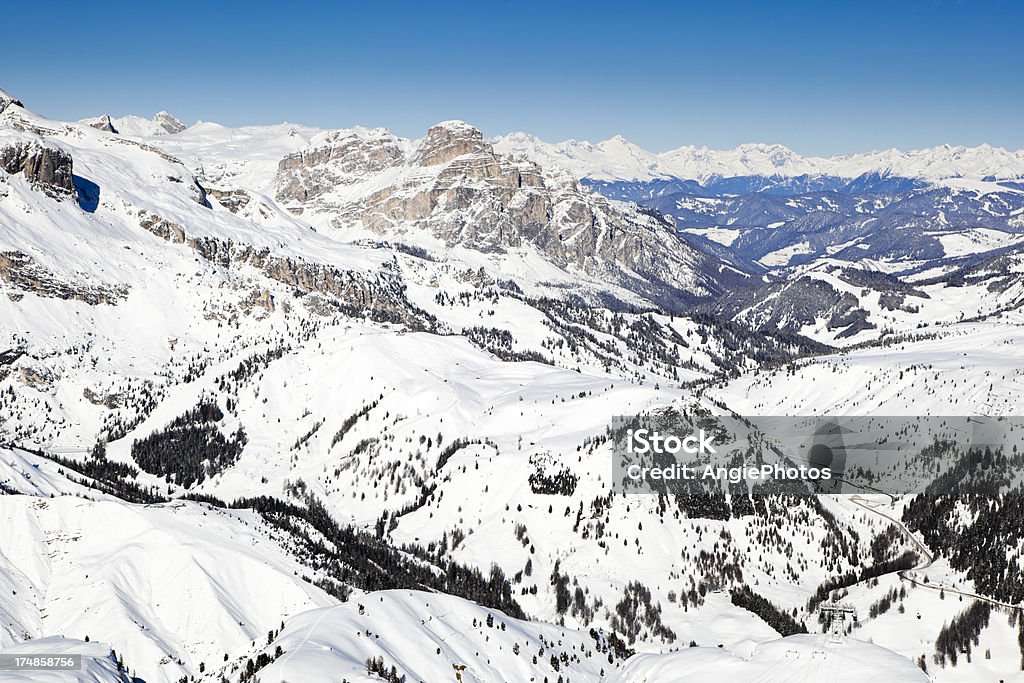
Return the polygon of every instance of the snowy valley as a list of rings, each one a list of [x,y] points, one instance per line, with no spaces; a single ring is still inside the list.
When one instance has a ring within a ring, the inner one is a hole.
[[[67,651],[84,656],[78,677],[0,672],[0,680],[185,682],[396,681],[665,683],[687,681],[1024,681],[1024,492],[1012,476],[996,497],[978,497],[966,481],[958,496],[629,496],[613,490],[611,418],[669,407],[689,415],[1016,415],[1024,391],[1024,155],[995,148],[892,151],[828,159],[799,157],[779,146],[747,146],[726,153],[690,148],[654,155],[621,140],[550,145],[521,132],[492,140],[460,120],[437,123],[413,141],[379,128],[327,130],[292,124],[230,128],[207,122],[188,126],[169,114],[55,121],[0,90],[0,655]],[[859,619],[833,628],[823,604],[855,607]]]

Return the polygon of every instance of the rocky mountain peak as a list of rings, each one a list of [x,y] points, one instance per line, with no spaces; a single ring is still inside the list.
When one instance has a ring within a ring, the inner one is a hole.
[[[111,117],[107,113],[105,115],[91,119],[85,119],[80,121],[94,128],[116,134],[118,132]]]
[[[745,278],[737,269],[724,269],[721,262],[690,247],[675,236],[671,224],[658,217],[587,192],[571,174],[557,167],[546,169],[532,161],[497,152],[476,128],[458,120],[435,124],[421,141],[413,144],[389,134],[361,129],[324,133],[314,138],[306,149],[288,156],[279,163],[276,196],[295,213],[318,214],[337,228],[360,227],[394,240],[416,242],[423,234],[450,247],[460,246],[499,257],[528,248],[558,269],[587,276],[676,307],[685,299],[706,296],[722,288],[722,279]]]
[[[0,88],[0,112],[3,112],[9,105],[15,105],[21,107],[25,106],[20,101]]]
[[[492,151],[491,145],[484,141],[482,133],[474,127],[462,121],[445,121],[432,126],[418,148],[414,161],[421,165],[437,165],[446,163],[459,156],[486,151]]]
[[[151,119],[167,134],[174,134],[184,131],[187,127],[184,123],[166,111],[160,111]]]

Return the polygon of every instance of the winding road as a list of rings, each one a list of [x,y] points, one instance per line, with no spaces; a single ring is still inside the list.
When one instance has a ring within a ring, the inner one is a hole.
[[[897,574],[903,579],[917,586],[963,596],[988,603],[992,605],[1018,611],[1023,610],[1022,606],[1003,602],[981,595],[960,590],[954,587],[939,583],[923,582],[912,575],[928,568],[934,563],[935,558],[933,554],[922,541],[917,538],[914,534],[901,520],[883,512],[878,508],[886,504],[875,501],[870,501],[857,494],[850,496],[850,501],[862,508],[882,517],[894,524],[911,542],[919,551],[920,555],[925,558],[923,562],[910,570],[898,570]]]

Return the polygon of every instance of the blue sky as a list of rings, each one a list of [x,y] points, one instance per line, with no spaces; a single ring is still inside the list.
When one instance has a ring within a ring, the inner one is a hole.
[[[293,121],[328,127],[385,126],[402,135],[418,138],[432,122],[457,117],[477,125],[488,135],[524,129],[550,141],[568,138],[600,140],[618,133],[655,152],[690,143],[724,149],[745,142],[779,142],[805,154],[831,154],[882,148],[987,143],[1016,149],[1024,146],[1024,3],[938,0],[659,3],[524,1],[343,3],[218,1],[53,3],[44,1],[8,3],[0,9],[0,22],[22,30],[5,30],[0,86],[21,98],[32,109],[54,118],[71,119],[104,113],[150,115],[165,108],[189,123],[201,119],[231,125]]]

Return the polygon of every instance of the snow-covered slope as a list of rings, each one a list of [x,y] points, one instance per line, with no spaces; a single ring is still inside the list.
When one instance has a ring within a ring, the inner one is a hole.
[[[885,273],[877,262],[866,260],[854,266],[841,260],[824,258],[786,270],[785,276],[751,290],[730,293],[701,308],[714,315],[741,322],[754,329],[788,331],[834,346],[850,346],[858,343],[878,341],[888,335],[908,335],[913,336],[958,334],[963,320],[1018,320],[1024,301],[1024,283],[1020,280],[1024,267],[1024,255],[1015,250],[951,272],[941,269],[921,273],[905,280]]]
[[[230,128],[209,122],[199,122],[175,134],[158,138],[152,142],[184,162],[210,184],[244,188],[265,194],[273,194],[273,181],[280,161],[286,156],[305,148],[320,131],[312,127],[285,123],[274,125]]]
[[[989,321],[942,326],[921,330],[918,335],[896,335],[887,342],[848,352],[807,359],[788,371],[778,370],[739,378],[713,394],[742,414],[787,415],[791,414],[968,415],[1015,415],[1019,413],[1024,389],[1024,365],[1021,355],[1023,317],[1019,311]],[[791,377],[785,382],[777,381],[783,372]]]
[[[119,117],[112,117],[108,115],[81,120],[80,122],[93,126],[98,125],[116,133],[128,136],[143,137],[173,135],[184,131],[187,127],[186,125],[167,111],[160,111],[151,118],[146,118],[134,115]],[[113,131],[108,129],[113,127]]]
[[[821,631],[817,608],[837,576],[862,613],[910,580],[884,563],[909,562],[971,595],[976,579],[939,557],[925,568],[921,541],[869,503],[840,498],[695,499],[614,494],[608,426],[612,417],[667,406],[710,419],[711,413],[1012,412],[1022,394],[1017,375],[1019,264],[1013,253],[880,283],[842,273],[851,262],[828,258],[772,273],[787,287],[823,282],[869,313],[878,333],[841,338],[875,345],[841,353],[805,337],[841,344],[818,305],[805,322],[763,290],[727,320],[677,311],[655,293],[681,289],[706,298],[743,278],[726,256],[683,242],[657,214],[594,196],[564,172],[502,155],[468,124],[445,121],[416,142],[377,128],[319,132],[291,126],[231,130],[204,123],[178,133],[138,137],[44,119],[9,100],[0,120],[0,441],[44,451],[45,456],[5,446],[0,455],[0,531],[0,576],[15,589],[0,592],[4,642],[61,634],[110,643],[145,680],[282,678],[370,680],[366,658],[413,680],[597,680],[648,668],[687,655],[758,673],[774,668],[780,632]],[[888,613],[864,618],[854,635],[913,660],[935,653],[939,630],[961,607],[920,585],[893,600]],[[979,635],[995,655],[934,673],[943,682],[1014,673],[1015,633],[1001,622]],[[850,643],[866,660],[889,663],[889,652]],[[771,603],[743,607],[742,586]],[[879,582],[855,574],[879,565]]]
[[[584,141],[569,140],[557,143],[547,143],[526,132],[514,132],[503,136],[495,137],[492,141],[497,151],[507,154],[524,156],[544,166],[564,168],[580,178],[591,178],[597,180],[648,180],[672,175],[665,163],[655,154],[648,152],[619,136],[594,144]]]
[[[81,668],[62,670],[33,670],[25,669],[18,671],[8,669],[0,671],[0,682],[5,683],[135,683],[128,673],[122,669],[116,655],[107,644],[95,642],[89,642],[61,637],[47,637],[28,641],[0,648],[0,657],[18,657],[33,658],[42,654],[57,658],[76,656],[81,658]]]
[[[796,635],[760,644],[741,655],[714,649],[692,648],[666,655],[641,655],[634,658],[614,680],[618,683],[674,683],[684,671],[686,680],[695,683],[718,683],[723,681],[800,680],[851,683],[874,679],[895,683],[928,682],[930,678],[906,658],[880,647],[852,639],[834,643],[825,635]]]
[[[24,452],[0,450],[0,482],[29,494],[0,497],[0,578],[15,591],[0,598],[0,646],[56,634],[113,643],[118,652],[129,653],[128,662],[146,681],[173,681],[196,672],[200,663],[222,662],[224,655],[243,656],[286,616],[337,602],[301,577],[305,568],[283,550],[254,513],[218,510],[198,503],[177,502],[165,505],[133,505],[65,480],[55,463]],[[36,652],[49,652],[46,641],[37,643]]]
[[[267,650],[283,649],[283,654],[259,673],[262,681],[300,681],[318,683],[345,679],[353,683],[379,681],[383,677],[368,672],[367,661],[379,659],[379,673],[396,671],[398,680],[435,681],[461,680],[465,683],[490,683],[496,681],[526,681],[562,677],[596,683],[609,681],[623,660],[609,651],[604,635],[514,619],[462,599],[436,594],[408,591],[382,591],[334,607],[308,612],[290,620]]]

